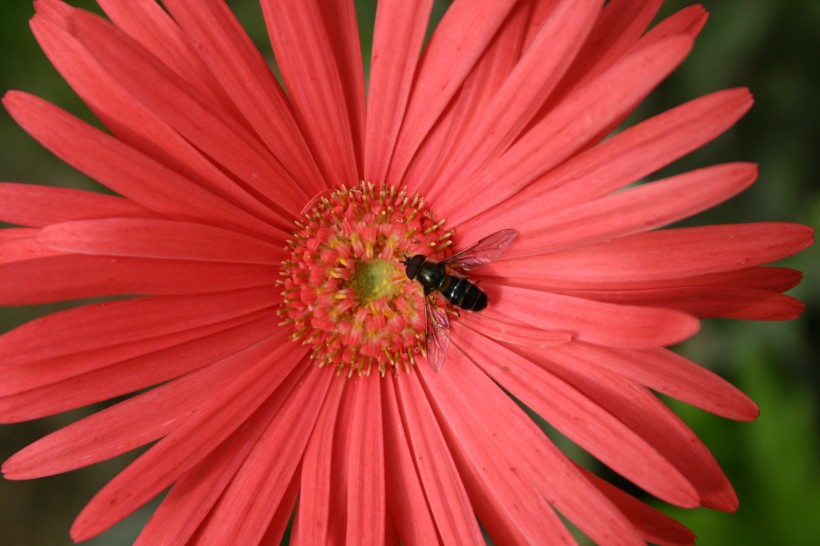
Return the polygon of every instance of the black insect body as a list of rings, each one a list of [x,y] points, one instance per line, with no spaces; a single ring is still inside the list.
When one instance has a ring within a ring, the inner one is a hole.
[[[486,308],[488,303],[487,295],[474,283],[464,276],[454,273],[469,271],[491,262],[507,248],[517,236],[517,232],[511,229],[505,229],[487,236],[476,243],[440,262],[429,261],[425,255],[418,254],[404,261],[407,277],[422,284],[426,298],[425,304],[427,359],[433,370],[437,372],[441,369],[449,343],[449,320],[444,309],[435,305],[435,295],[439,293],[454,305],[465,310],[477,312]]]

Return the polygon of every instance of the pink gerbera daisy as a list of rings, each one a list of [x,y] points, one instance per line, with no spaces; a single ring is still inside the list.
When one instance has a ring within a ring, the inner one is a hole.
[[[378,4],[367,94],[354,5],[346,0],[262,0],[261,4],[286,93],[222,0],[133,0],[98,0],[110,21],[54,0],[38,0],[31,29],[54,65],[109,130],[103,132],[33,95],[9,91],[2,102],[18,123],[50,151],[119,195],[9,183],[0,185],[0,220],[20,226],[0,231],[0,303],[17,305],[106,296],[129,296],[81,306],[32,321],[0,337],[0,417],[5,423],[33,419],[140,391],[25,448],[2,465],[7,479],[26,479],[66,472],[154,443],[89,501],[70,531],[77,542],[99,534],[163,491],[169,492],[139,537],[138,544],[276,544],[292,519],[292,540],[299,544],[484,544],[480,524],[497,544],[574,543],[562,517],[599,544],[691,544],[694,535],[681,525],[572,462],[525,412],[523,405],[649,495],[678,506],[735,510],[738,498],[713,457],[689,428],[654,395],[654,390],[731,419],[752,420],[758,412],[753,402],[721,378],[665,348],[695,334],[700,318],[787,319],[798,317],[803,305],[782,293],[799,282],[799,272],[763,265],[811,245],[812,229],[787,222],[658,229],[730,198],[755,181],[755,165],[734,162],[633,185],[727,130],[752,104],[746,89],[716,91],[605,138],[686,57],[707,16],[701,6],[687,8],[649,28],[661,0],[459,0],[452,5],[424,45],[432,1],[383,0]],[[433,274],[445,274],[450,287],[433,285],[409,268],[413,255]],[[483,256],[437,264],[481,239]],[[486,310],[458,298],[458,290],[488,296]]]

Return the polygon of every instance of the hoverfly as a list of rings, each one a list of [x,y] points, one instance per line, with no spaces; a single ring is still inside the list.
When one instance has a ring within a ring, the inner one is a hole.
[[[474,283],[464,276],[456,274],[455,271],[466,272],[489,263],[504,251],[517,236],[517,231],[510,229],[505,229],[492,234],[440,262],[431,261],[421,254],[406,258],[402,263],[406,266],[406,273],[409,279],[418,281],[424,289],[425,301],[427,359],[432,369],[437,372],[441,369],[449,343],[449,321],[445,310],[435,305],[436,293],[440,293],[454,305],[466,310],[477,312],[486,308],[488,301],[487,295]]]

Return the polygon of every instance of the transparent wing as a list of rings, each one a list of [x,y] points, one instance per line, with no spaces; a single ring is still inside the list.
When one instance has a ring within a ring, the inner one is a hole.
[[[425,302],[427,359],[430,366],[435,372],[439,372],[442,368],[449,343],[450,324],[445,310],[435,305],[428,299]]]
[[[517,232],[512,229],[506,229],[494,233],[480,240],[474,244],[460,251],[441,262],[449,267],[466,271],[474,269],[489,263],[504,251],[514,240],[517,236]]]

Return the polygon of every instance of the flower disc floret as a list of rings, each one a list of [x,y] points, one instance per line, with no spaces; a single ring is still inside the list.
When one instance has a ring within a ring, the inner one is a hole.
[[[362,182],[358,188],[342,188],[315,198],[301,219],[295,222],[297,229],[288,245],[292,255],[281,266],[283,304],[280,313],[293,328],[292,338],[312,348],[311,357],[321,367],[335,367],[339,374],[370,374],[374,367],[383,375],[388,371],[410,370],[417,356],[424,351],[425,336],[424,298],[421,286],[407,278],[403,262],[409,255],[422,254],[441,260],[443,250],[451,244],[451,233],[443,228],[444,221],[436,220],[419,195],[408,196],[405,190],[398,190],[393,186]]]

